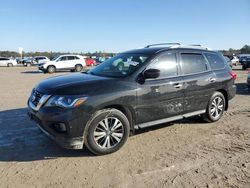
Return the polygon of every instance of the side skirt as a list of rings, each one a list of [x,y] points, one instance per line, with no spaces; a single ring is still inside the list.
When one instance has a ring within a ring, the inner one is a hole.
[[[198,111],[193,112],[189,113],[188,113],[181,115],[179,115],[167,118],[162,119],[149,122],[143,123],[136,125],[135,124],[135,129],[143,128],[152,126],[160,124],[169,122],[182,119],[185,118],[187,118],[193,116],[202,114],[206,112],[206,110],[200,110]]]

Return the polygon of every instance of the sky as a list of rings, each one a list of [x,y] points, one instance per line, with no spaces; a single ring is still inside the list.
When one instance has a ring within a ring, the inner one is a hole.
[[[97,51],[116,52],[142,47],[152,43],[175,42],[179,42],[183,44],[200,44],[218,50],[232,48],[240,49],[245,44],[250,45],[250,0],[0,0],[0,51],[7,50],[18,51],[18,47],[23,47],[25,52],[32,51],[49,51],[72,52],[93,52]]]

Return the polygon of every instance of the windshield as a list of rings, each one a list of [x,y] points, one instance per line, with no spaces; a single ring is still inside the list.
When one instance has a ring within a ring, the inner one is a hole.
[[[118,55],[114,57],[107,60],[95,68],[89,71],[88,73],[100,76],[113,77],[125,77],[132,74],[134,72],[145,63],[149,56],[144,54],[118,54]]]

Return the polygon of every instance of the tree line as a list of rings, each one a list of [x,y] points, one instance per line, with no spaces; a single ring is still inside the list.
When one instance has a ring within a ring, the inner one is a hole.
[[[22,57],[28,57],[41,56],[45,56],[50,58],[55,57],[59,55],[68,54],[74,54],[86,56],[90,56],[107,57],[111,57],[115,55],[115,53],[105,52],[104,52],[98,51],[100,52],[89,53],[91,52],[83,53],[84,52],[80,53],[60,52],[24,52],[22,53]],[[20,54],[18,52],[12,51],[0,51],[0,57],[11,57],[15,58],[20,57]]]
[[[227,50],[221,50],[221,51],[224,55],[231,56],[241,54],[250,54],[250,47],[249,45],[245,45],[240,49],[234,49],[230,48]]]
[[[50,58],[60,55],[65,54],[73,54],[69,52],[65,53],[61,52],[23,52],[23,57],[27,57],[42,56],[46,56]],[[220,50],[223,54],[229,56],[241,54],[250,54],[250,47],[249,45],[245,45],[240,49],[234,49],[230,48],[227,50]],[[115,53],[107,52],[97,51],[93,53],[89,52],[85,53],[73,53],[76,54],[87,56],[91,56],[106,57],[111,57],[115,55]],[[20,55],[18,52],[12,51],[0,51],[0,57],[20,57]]]

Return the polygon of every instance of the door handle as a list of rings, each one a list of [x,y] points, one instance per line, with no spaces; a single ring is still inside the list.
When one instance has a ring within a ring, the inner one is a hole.
[[[182,86],[182,84],[180,83],[176,83],[172,85],[176,88],[181,88]]]
[[[216,81],[216,78],[209,78],[208,81],[212,83]]]

